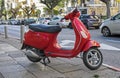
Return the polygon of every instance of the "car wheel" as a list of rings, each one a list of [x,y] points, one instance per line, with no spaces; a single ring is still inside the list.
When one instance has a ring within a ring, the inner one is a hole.
[[[68,28],[72,29],[73,28],[71,23],[69,23]]]
[[[104,37],[107,37],[111,35],[111,33],[109,29],[110,28],[105,27],[102,29],[102,33]]]
[[[92,70],[96,70],[97,69],[101,66],[103,61],[103,57],[101,51],[99,50],[95,47],[91,48],[87,51],[83,53],[83,61],[86,67],[87,67]]]
[[[59,23],[55,24],[58,25],[59,25]]]
[[[87,29],[89,29],[89,27],[88,23],[86,23],[84,24]]]

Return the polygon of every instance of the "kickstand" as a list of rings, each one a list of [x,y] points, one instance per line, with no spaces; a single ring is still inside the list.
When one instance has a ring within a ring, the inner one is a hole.
[[[50,59],[47,57],[46,57],[42,59],[41,63],[45,65],[45,66],[50,63]]]

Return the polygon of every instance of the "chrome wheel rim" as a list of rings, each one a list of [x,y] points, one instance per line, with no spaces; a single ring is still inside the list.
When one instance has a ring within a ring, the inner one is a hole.
[[[105,36],[109,36],[110,32],[108,29],[109,28],[104,28],[103,31],[103,35]]]
[[[93,49],[89,50],[89,52],[87,54],[87,61],[90,66],[95,67],[99,65],[100,65],[101,61],[101,57],[102,59],[101,55],[98,50],[94,49]]]

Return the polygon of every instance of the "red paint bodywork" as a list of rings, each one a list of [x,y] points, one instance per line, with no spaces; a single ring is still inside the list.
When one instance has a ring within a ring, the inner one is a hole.
[[[72,23],[73,28],[76,36],[75,45],[74,43],[74,48],[70,50],[68,50],[62,49],[60,45],[58,44],[56,38],[57,40],[57,36],[59,33],[60,32],[56,33],[49,33],[41,32],[37,32],[30,30],[26,33],[25,32],[24,39],[24,44],[29,45],[35,48],[37,48],[41,50],[44,50],[46,56],[54,57],[58,57],[71,58],[77,56],[80,52],[84,52],[88,50],[89,48],[94,47],[98,47],[100,46],[98,42],[91,40],[90,39],[90,34],[89,32],[84,25],[79,19],[80,13],[79,11],[75,11],[75,10],[64,17],[66,18],[64,19],[70,19]]]

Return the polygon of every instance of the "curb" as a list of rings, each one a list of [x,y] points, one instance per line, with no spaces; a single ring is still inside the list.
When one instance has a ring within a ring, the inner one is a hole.
[[[120,68],[119,68],[112,66],[111,66],[107,64],[101,64],[104,66],[113,70],[120,72]]]

